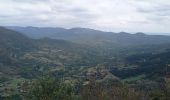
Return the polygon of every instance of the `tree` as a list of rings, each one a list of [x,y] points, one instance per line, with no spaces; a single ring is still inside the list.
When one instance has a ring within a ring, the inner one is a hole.
[[[26,99],[31,100],[73,100],[74,98],[74,94],[72,86],[69,84],[67,84],[60,80],[57,80],[53,77],[47,76],[45,76],[35,81],[31,84],[30,88],[27,93],[25,97]]]

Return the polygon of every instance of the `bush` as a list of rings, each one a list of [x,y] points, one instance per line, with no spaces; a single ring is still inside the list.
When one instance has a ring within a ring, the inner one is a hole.
[[[56,80],[55,78],[48,76],[44,76],[46,77],[43,77],[37,80],[31,84],[31,86],[26,95],[25,98],[29,100],[73,100],[74,98],[74,94],[72,86],[69,84],[67,84],[60,80]]]

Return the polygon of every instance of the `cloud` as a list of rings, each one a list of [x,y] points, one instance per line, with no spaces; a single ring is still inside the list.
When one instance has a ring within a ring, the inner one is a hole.
[[[75,27],[86,27],[103,30],[110,31],[122,31],[135,32],[139,31],[150,32],[170,32],[169,26],[170,24],[170,3],[168,3],[168,0],[156,0],[158,1],[152,0],[0,0],[0,25],[4,25],[4,26],[8,25],[23,26],[39,26],[64,27],[68,28]]]
[[[170,16],[170,2],[169,4],[165,2],[161,4],[154,2],[147,2],[147,4],[145,3],[147,5],[143,6],[144,5],[139,5],[137,8],[138,11],[142,13],[146,13],[154,15],[159,17],[160,16]]]

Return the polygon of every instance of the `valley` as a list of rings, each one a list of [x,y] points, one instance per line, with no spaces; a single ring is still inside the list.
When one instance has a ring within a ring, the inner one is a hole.
[[[133,34],[123,32],[119,33],[105,32],[91,29],[79,28],[68,29],[58,28],[49,28],[27,27],[0,27],[0,96],[5,97],[9,97],[15,95],[19,95],[25,92],[21,87],[25,84],[29,84],[30,83],[41,76],[51,74],[57,79],[61,79],[74,85],[78,83],[85,84],[92,80],[92,81],[104,83],[109,80],[115,84],[125,84],[129,87],[137,90],[144,91],[151,91],[160,90],[163,80],[166,75],[165,72],[167,67],[170,63],[170,36],[156,35],[148,35],[143,33],[139,33]]]

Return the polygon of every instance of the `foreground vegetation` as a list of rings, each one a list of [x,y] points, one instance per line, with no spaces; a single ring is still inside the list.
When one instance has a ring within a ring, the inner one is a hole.
[[[23,84],[22,85],[22,93],[21,91],[20,95],[15,95],[8,97],[1,97],[1,100],[169,100],[170,96],[169,94],[170,92],[170,88],[168,87],[169,83],[165,85],[167,85],[167,87],[163,89],[165,90],[153,91],[140,91],[133,88],[128,87],[128,86],[117,81],[109,80],[109,79],[104,82],[97,82],[92,79],[90,79],[82,84],[80,83],[82,82],[77,83],[73,83],[75,84],[66,81],[62,79],[57,79],[52,76],[51,76],[47,75],[49,76],[44,76],[38,79],[31,82],[27,82]]]

